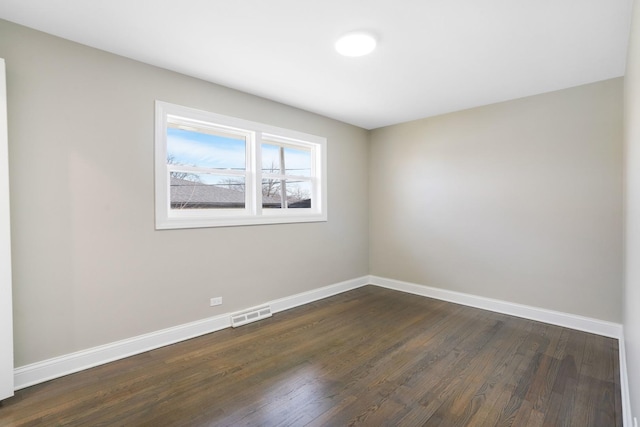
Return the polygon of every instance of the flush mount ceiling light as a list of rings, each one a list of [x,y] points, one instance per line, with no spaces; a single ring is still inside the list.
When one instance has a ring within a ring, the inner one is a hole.
[[[335,48],[341,55],[353,57],[363,56],[372,52],[375,48],[377,43],[375,38],[371,33],[360,31],[351,32],[344,35],[337,40],[335,44]]]

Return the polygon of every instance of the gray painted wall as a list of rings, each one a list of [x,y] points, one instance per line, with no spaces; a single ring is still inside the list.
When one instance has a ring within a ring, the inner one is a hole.
[[[14,282],[15,360],[18,366],[262,303],[271,300],[368,274],[367,131],[300,110],[56,38],[0,20],[0,55],[7,63]],[[154,103],[156,99],[328,137],[329,222],[319,223],[163,231],[154,230],[153,136],[154,124]],[[209,308],[209,297],[223,296],[224,305]]]
[[[621,323],[621,300],[623,235],[622,224],[622,78],[378,129],[371,133],[370,192],[370,266],[374,275]]]
[[[625,98],[626,188],[626,280],[624,292],[624,326],[629,385],[632,411],[635,416],[640,418],[640,4],[635,1],[625,80]]]
[[[0,20],[0,57],[7,59],[12,214],[16,367],[26,364],[226,312],[368,274],[372,274],[618,322],[622,321],[622,79],[618,79],[366,132],[361,129],[280,104],[113,55]],[[329,140],[329,223],[158,231],[153,227],[153,106],[156,99],[324,136]],[[225,305],[210,308],[208,298],[222,295]]]

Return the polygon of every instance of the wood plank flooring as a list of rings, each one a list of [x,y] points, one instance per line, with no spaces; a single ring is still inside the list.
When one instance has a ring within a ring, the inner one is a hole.
[[[275,315],[270,319],[179,343],[24,389],[0,405],[0,426],[243,426],[248,425],[271,426],[554,426],[601,427],[622,425],[617,340],[371,286],[367,286]]]

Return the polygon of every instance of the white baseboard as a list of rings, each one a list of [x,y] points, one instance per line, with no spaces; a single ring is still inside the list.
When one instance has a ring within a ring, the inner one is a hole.
[[[433,298],[492,311],[543,322],[619,339],[621,382],[621,388],[625,425],[630,425],[630,417],[628,389],[622,325],[574,315],[441,289],[374,276],[365,276],[267,302],[275,313],[283,311],[370,284],[417,295]],[[220,315],[142,335],[23,366],[14,370],[14,381],[16,390],[103,364],[230,327],[230,312]]]
[[[230,312],[217,316],[188,323],[96,347],[53,358],[14,369],[14,388],[17,390],[93,367],[189,339],[230,327]],[[362,277],[335,284],[265,303],[271,305],[274,313],[286,310],[340,293],[363,286],[369,283],[369,276]]]
[[[284,311],[289,309],[338,294],[364,286],[371,283],[369,275],[324,287],[286,297],[270,302],[273,313]]]
[[[619,339],[622,337],[622,325],[616,323],[550,310],[488,298],[406,282],[374,276],[369,276],[370,283],[382,287],[450,302],[537,321]]]
[[[49,359],[20,367],[14,370],[14,381],[16,390],[86,369],[181,341],[226,328],[230,326],[230,318],[228,314],[213,317],[169,328],[111,343]]]
[[[627,366],[626,359],[626,353],[624,335],[619,340],[619,359],[620,377],[621,397],[623,421],[623,426],[628,427],[633,427],[633,420],[629,390]]]
[[[632,427],[633,423],[630,402],[623,325],[591,318],[529,306],[436,288],[375,276],[369,276],[369,282],[374,285],[413,294],[510,315],[582,331],[617,339],[619,344],[619,360],[623,426]]]

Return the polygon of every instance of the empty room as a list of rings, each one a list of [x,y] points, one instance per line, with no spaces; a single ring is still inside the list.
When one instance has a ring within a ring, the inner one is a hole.
[[[0,4],[0,426],[550,426],[637,427],[640,411],[640,9],[637,0],[565,0],[547,1],[325,0],[158,1],[2,0]]]

